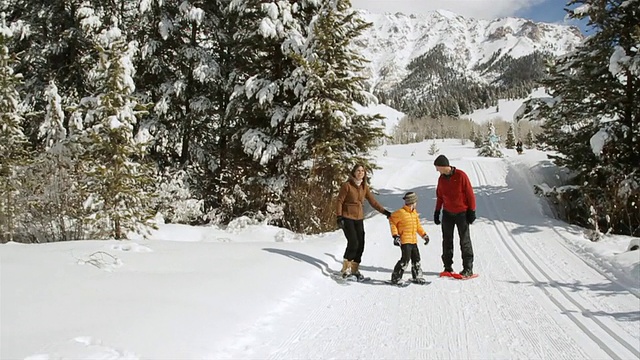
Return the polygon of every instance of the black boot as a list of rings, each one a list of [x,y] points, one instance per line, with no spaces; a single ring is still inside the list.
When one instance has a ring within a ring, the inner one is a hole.
[[[473,275],[473,271],[469,268],[464,268],[460,273],[461,276],[465,277],[469,277]]]
[[[412,276],[414,280],[420,278],[420,279],[423,278],[423,272],[422,272],[420,263],[418,262],[419,263],[412,264],[412,270],[411,268],[412,274]]]
[[[404,271],[404,269],[405,265],[400,261],[399,261],[394,268],[391,278],[391,282],[396,285],[402,278]]]

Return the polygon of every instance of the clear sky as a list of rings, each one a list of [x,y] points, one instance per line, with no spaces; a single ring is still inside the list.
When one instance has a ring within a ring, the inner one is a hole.
[[[354,7],[368,10],[372,12],[402,12],[406,14],[415,13],[422,13],[439,9],[444,9],[468,17],[487,19],[492,19],[509,16],[526,18],[536,21],[556,23],[565,23],[578,26],[584,33],[586,22],[565,22],[566,11],[562,10],[566,7],[567,1],[563,0],[351,0]]]

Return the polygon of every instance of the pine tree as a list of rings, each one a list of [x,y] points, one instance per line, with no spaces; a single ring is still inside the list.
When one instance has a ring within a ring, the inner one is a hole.
[[[511,123],[507,132],[507,136],[505,142],[505,147],[508,149],[513,149],[515,145],[514,127],[513,123]]]
[[[287,223],[283,225],[301,232],[315,231],[329,224],[330,206],[309,207],[309,201],[301,202],[305,194],[316,194],[321,202],[330,201],[333,192],[344,173],[344,165],[357,161],[367,161],[366,153],[383,133],[377,125],[382,117],[357,114],[353,104],[366,105],[375,99],[365,88],[365,80],[361,75],[365,60],[351,48],[353,40],[369,26],[352,11],[349,1],[334,1],[321,2],[309,1],[295,2],[293,6],[284,2],[255,4],[259,12],[243,12],[247,32],[241,37],[244,48],[242,58],[251,60],[241,68],[250,78],[238,92],[238,108],[243,108],[244,127],[240,129],[243,152],[250,157],[252,169],[262,176],[240,184],[246,188],[256,188],[256,180],[261,184],[281,184],[280,189],[262,185],[264,204],[281,208]]]
[[[55,81],[51,81],[48,87],[45,89],[44,96],[46,103],[44,122],[40,125],[39,134],[40,138],[44,139],[44,146],[45,150],[49,150],[57,145],[67,137],[67,131],[64,125],[65,116],[62,104],[62,99],[58,92],[58,88],[55,83]]]
[[[436,144],[435,140],[432,140],[428,152],[429,155],[434,155],[438,154],[440,150],[439,149]]]
[[[20,207],[16,202],[16,198],[22,178],[19,173],[19,167],[24,164],[26,157],[25,145],[27,140],[23,133],[22,124],[24,120],[20,106],[21,99],[17,89],[22,82],[22,75],[13,71],[18,62],[16,55],[9,51],[8,45],[13,35],[12,29],[7,26],[4,14],[2,14],[0,26],[0,155],[0,195],[0,234],[0,242],[13,241],[16,225],[16,221],[19,216]]]
[[[25,134],[34,147],[42,146],[38,141],[38,132],[43,119],[41,115],[47,105],[42,96],[51,80],[55,80],[63,102],[68,104],[77,103],[83,95],[92,91],[90,80],[83,76],[85,69],[90,67],[88,52],[94,50],[90,48],[91,42],[80,29],[91,24],[99,25],[106,16],[109,7],[121,9],[132,6],[133,1],[118,4],[96,0],[52,0],[48,1],[14,0],[9,3],[3,1],[4,9],[20,34],[13,39],[14,50],[21,54],[17,70],[24,74],[25,80],[20,90],[25,103],[29,106],[27,119],[24,130]],[[69,114],[64,108],[65,118],[69,118]],[[69,124],[65,123],[67,130]]]
[[[137,50],[134,42],[126,43],[115,20],[113,26],[97,35],[95,43],[99,60],[93,75],[99,91],[96,96],[86,97],[81,101],[86,130],[81,141],[85,145],[84,162],[86,177],[83,182],[83,192],[90,194],[84,206],[92,211],[92,215],[86,220],[96,226],[98,233],[104,232],[116,239],[125,239],[128,231],[143,232],[152,214],[149,208],[150,186],[153,180],[151,167],[144,160],[144,143],[146,139],[140,134],[134,134],[134,127],[144,110],[132,94],[136,90],[133,78],[135,71],[131,61],[133,55]]]
[[[544,84],[554,99],[549,102],[537,104],[530,112],[545,120],[543,141],[559,153],[554,159],[558,165],[566,166],[577,174],[573,182],[578,185],[581,191],[582,224],[599,222],[602,228],[628,234],[640,234],[640,212],[638,207],[640,202],[640,174],[636,171],[640,158],[640,105],[637,101],[640,96],[640,75],[638,70],[640,35],[638,21],[640,5],[640,0],[571,0],[568,5],[576,8],[569,13],[574,18],[589,18],[589,24],[595,32],[575,52],[557,60],[551,64],[549,78]],[[589,207],[593,207],[598,218],[587,221],[586,217],[592,217]]]
[[[62,98],[59,94],[56,84],[52,81],[46,89],[43,98],[47,104],[44,115],[44,120],[41,124],[39,134],[40,141],[44,146],[44,151],[39,152],[26,169],[25,183],[23,195],[25,206],[25,226],[21,231],[31,240],[39,243],[48,242],[85,239],[86,230],[82,224],[86,213],[83,208],[83,202],[86,198],[80,190],[80,179],[84,176],[79,158],[83,150],[79,143],[73,141],[79,134],[74,123],[70,123],[73,131],[67,132],[64,124],[66,120],[63,109]],[[47,181],[41,180],[47,177]]]
[[[156,139],[150,149],[150,154],[164,174],[174,174],[178,177],[167,181],[174,184],[183,184],[193,197],[203,200],[206,211],[227,205],[233,209],[236,205],[226,201],[234,188],[234,184],[243,182],[244,173],[251,170],[251,166],[240,161],[234,154],[241,152],[237,132],[242,126],[243,118],[236,115],[242,106],[232,105],[232,96],[236,87],[242,85],[246,79],[245,73],[238,70],[247,59],[238,56],[244,47],[241,38],[236,39],[236,33],[246,30],[238,22],[239,14],[232,7],[241,3],[228,0],[219,0],[203,2],[174,0],[159,2],[146,0],[141,3],[141,25],[135,36],[140,40],[141,56],[136,59],[138,93],[148,95],[144,99],[154,104],[153,111],[146,119],[144,126],[154,129]],[[162,208],[173,205],[167,202]]]
[[[323,192],[323,199],[332,199],[331,195],[343,178],[345,164],[359,161],[367,164],[370,160],[363,156],[375,145],[375,141],[383,135],[381,129],[377,124],[382,118],[378,115],[374,116],[357,113],[353,105],[355,103],[365,106],[377,100],[366,89],[365,78],[361,75],[367,61],[351,47],[353,42],[370,24],[363,21],[351,7],[349,0],[331,0],[324,3],[309,25],[309,31],[301,56],[294,56],[299,66],[294,72],[294,79],[299,87],[297,103],[292,109],[290,116],[300,121],[300,136],[296,142],[295,162],[300,174],[295,171],[288,171],[295,178],[299,176],[310,177]],[[312,159],[313,163],[311,170],[306,164],[308,159]]]
[[[499,138],[495,132],[495,125],[491,122],[487,122],[487,137],[485,138],[482,146],[478,152],[478,156],[489,157],[503,157],[503,153],[501,151],[499,147]]]

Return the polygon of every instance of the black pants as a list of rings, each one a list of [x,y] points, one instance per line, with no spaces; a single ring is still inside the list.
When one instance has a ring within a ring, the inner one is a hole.
[[[454,234],[454,226],[457,227],[458,233],[460,240],[460,246],[462,254],[462,260],[463,268],[471,270],[473,269],[473,261],[474,257],[469,228],[466,218],[466,213],[464,212],[455,214],[443,210],[443,216],[441,225],[443,236],[443,241],[442,245],[443,251],[442,257],[443,264],[445,269],[452,269],[454,248],[453,242]]]
[[[343,231],[347,240],[347,246],[343,258],[350,261],[355,261],[356,263],[360,263],[364,251],[365,239],[365,234],[363,220],[354,220],[345,218],[343,222]]]
[[[421,261],[419,250],[417,244],[401,244],[401,258],[396,264],[393,271],[392,276],[392,280],[399,280],[403,275],[404,271],[411,260],[412,266],[412,274],[413,278],[422,277],[422,272],[420,266],[420,259]]]

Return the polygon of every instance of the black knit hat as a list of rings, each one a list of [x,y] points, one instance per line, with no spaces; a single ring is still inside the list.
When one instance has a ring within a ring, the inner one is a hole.
[[[440,166],[444,167],[446,166],[450,166],[449,160],[448,160],[446,156],[442,155],[440,155],[435,159],[434,164],[436,166]]]

